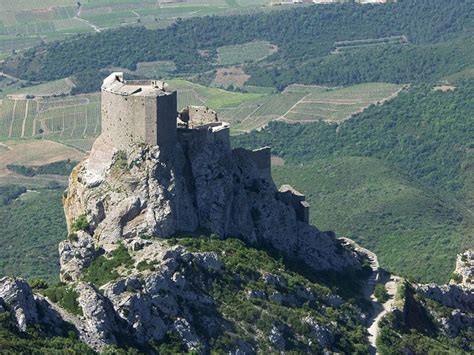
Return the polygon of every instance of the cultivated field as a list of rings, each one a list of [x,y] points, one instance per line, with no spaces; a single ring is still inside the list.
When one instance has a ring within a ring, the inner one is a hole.
[[[246,63],[253,62],[261,60],[274,53],[279,49],[276,46],[264,41],[257,41],[239,45],[234,45],[221,47],[217,49],[218,55],[218,64],[222,65],[227,66]]]
[[[362,111],[372,104],[377,104],[396,95],[401,90],[402,85],[382,83],[370,83],[341,88],[329,88],[312,86],[294,85],[289,86],[283,93],[267,96],[258,100],[248,101],[236,107],[228,107],[220,110],[221,117],[233,123],[233,131],[247,131],[260,128],[273,120],[281,120],[292,123],[321,121],[336,122],[341,122]]]
[[[406,36],[402,35],[403,36],[396,36],[386,37],[371,39],[363,39],[359,40],[343,41],[335,42],[334,44],[335,50],[332,52],[333,54],[345,52],[362,49],[366,49],[383,46],[390,45],[403,45],[408,43],[408,40]]]
[[[178,110],[190,105],[203,105],[215,109],[222,120],[232,123],[233,133],[245,132],[263,127],[272,120],[283,120],[291,123],[300,122],[312,122],[321,120],[333,122],[342,122],[372,104],[380,103],[398,93],[403,86],[399,85],[380,83],[362,84],[344,88],[330,88],[296,85],[289,86],[284,92],[276,94],[263,91],[259,93],[238,93],[200,85],[183,80],[170,80],[170,86],[178,90]],[[100,98],[99,94],[58,97],[38,97],[27,99],[25,95],[40,91],[29,91],[24,89],[3,99],[0,108],[0,140],[43,138],[57,141],[84,151],[89,151],[95,138],[100,134]],[[61,88],[61,81],[53,84]]]
[[[59,141],[86,151],[90,149],[94,138],[100,133],[100,96],[96,94],[67,97],[25,99],[15,95],[14,99],[8,98],[3,99],[0,108],[0,140],[20,138],[26,139],[31,138],[46,138]]]
[[[62,183],[66,183],[67,177],[43,175],[32,177],[24,177],[11,172],[5,167],[9,164],[33,165],[37,166],[68,159],[79,161],[84,157],[84,153],[59,143],[47,140],[34,139],[24,140],[5,141],[0,144],[0,184],[8,184],[12,183],[27,186],[46,186],[48,182],[53,181]]]
[[[80,33],[95,32],[127,25],[143,25],[149,28],[165,27],[176,21],[177,18],[223,14],[235,14],[252,12],[268,4],[266,0],[249,1],[245,0],[189,0],[185,1],[139,0],[91,0],[79,2],[75,0],[2,0],[0,8],[0,59],[13,51],[28,48],[38,44],[43,40],[49,41]]]

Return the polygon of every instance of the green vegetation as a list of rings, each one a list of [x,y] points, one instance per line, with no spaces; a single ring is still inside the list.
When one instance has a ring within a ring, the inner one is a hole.
[[[375,286],[374,295],[379,303],[384,303],[389,299],[389,295],[386,289],[384,284],[378,284]]]
[[[456,255],[468,241],[469,229],[462,221],[462,207],[440,198],[435,192],[427,190],[390,165],[374,158],[348,156],[313,160],[303,165],[286,162],[284,166],[273,167],[273,176],[278,186],[285,183],[290,183],[299,191],[304,192],[312,207],[310,211],[311,222],[323,230],[334,230],[338,235],[351,238],[377,253],[381,266],[386,269],[413,279],[436,282],[446,282],[454,266]]]
[[[71,227],[71,228],[73,232],[81,231],[87,231],[89,227],[89,223],[86,215],[80,215],[73,223]]]
[[[470,14],[472,6],[469,0],[461,0],[454,4],[441,0],[403,0],[381,6],[362,6],[355,4],[341,4],[295,8],[287,11],[274,11],[238,16],[196,18],[182,21],[163,29],[149,30],[143,27],[126,28],[89,35],[85,35],[61,42],[41,45],[5,63],[2,70],[27,80],[48,81],[74,76],[78,79],[83,72],[98,71],[112,67],[120,67],[135,71],[139,62],[170,61],[176,65],[176,74],[200,73],[215,68],[218,57],[218,49],[227,46],[243,45],[250,42],[258,43],[267,42],[277,46],[279,51],[259,62],[248,66],[247,71],[252,77],[248,83],[264,86],[274,86],[280,89],[291,83],[320,84],[348,84],[379,81],[401,83],[437,80],[460,71],[474,62],[471,54],[474,43],[470,35],[473,24]],[[331,53],[336,42],[373,39],[405,35],[410,44],[401,46],[397,44],[357,49],[335,55]]]
[[[0,207],[8,205],[9,203],[17,198],[23,194],[27,191],[25,187],[13,185],[9,185],[3,186],[0,185]]]
[[[64,354],[78,354],[91,355],[95,353],[86,345],[78,340],[76,335],[72,332],[66,337],[52,337],[45,336],[44,332],[40,329],[30,328],[27,333],[22,333],[18,332],[10,320],[10,312],[0,314],[0,348],[4,354]]]
[[[256,11],[263,5],[268,5],[266,0],[233,2],[222,0],[194,0],[190,3],[170,2],[162,7],[157,7],[155,1],[142,0],[138,7],[135,0],[122,0],[118,1],[102,0],[90,0],[78,2],[70,0],[22,0],[20,1],[3,3],[0,12],[0,59],[4,56],[45,41],[49,42],[82,33],[86,33],[125,26],[145,26],[149,28],[163,28],[182,18],[220,14],[229,14],[243,12]],[[81,8],[77,7],[80,2]]]
[[[456,283],[458,283],[458,284],[462,282],[463,278],[462,279],[462,275],[458,274],[457,272],[453,272],[450,279]]]
[[[441,325],[436,319],[452,316],[452,310],[432,300],[425,299],[414,292],[410,285],[405,285],[407,291],[403,291],[407,298],[404,306],[408,308],[404,317],[400,312],[389,313],[381,320],[379,337],[377,339],[377,347],[379,352],[383,355],[398,353],[433,354],[470,354],[470,345],[474,340],[472,332],[469,331],[468,326],[461,327],[460,333],[452,337],[447,337],[443,332]]]
[[[58,259],[58,243],[66,237],[66,226],[61,202],[62,190],[39,189],[29,194],[28,199],[15,199],[5,206],[0,206],[0,219],[2,223],[2,233],[0,233],[0,244],[4,247],[0,248],[0,275],[12,275],[28,279],[33,278],[42,278],[53,282],[57,281],[59,272]]]
[[[211,336],[210,345],[212,350],[218,352],[229,352],[239,339],[255,344],[262,353],[269,353],[271,348],[268,337],[274,324],[282,328],[288,352],[308,352],[317,353],[323,351],[316,341],[308,342],[311,338],[311,327],[301,320],[310,315],[321,327],[328,327],[334,334],[334,344],[330,347],[331,351],[349,353],[368,353],[364,329],[357,320],[357,312],[350,301],[337,308],[328,306],[322,307],[332,293],[325,283],[315,280],[314,274],[310,279],[295,271],[293,266],[287,265],[280,259],[273,257],[263,250],[259,250],[246,246],[242,241],[235,239],[220,240],[214,236],[208,237],[201,237],[172,239],[169,243],[183,245],[190,251],[209,252],[216,252],[224,264],[224,271],[207,270],[213,281],[208,291],[216,301],[218,312],[234,325],[227,333]],[[298,297],[292,302],[272,300],[271,294],[281,294],[284,298],[288,295],[295,295],[296,290],[302,287],[311,290],[316,296],[314,300],[301,301]],[[270,273],[285,279],[287,284],[275,285],[263,282],[261,274]],[[269,297],[249,297],[248,292],[262,292]]]
[[[77,299],[79,295],[72,287],[62,284],[55,285],[57,286],[39,290],[41,293],[54,303],[56,303],[71,313],[75,315],[82,315],[83,313]]]
[[[133,261],[126,247],[121,244],[118,248],[113,251],[108,257],[103,255],[100,256],[94,260],[84,273],[84,280],[99,286],[103,285],[118,278],[119,274],[115,269],[121,266],[126,267],[130,267],[133,265]]]
[[[39,166],[29,166],[14,164],[8,164],[6,168],[18,174],[30,177],[37,175],[41,175],[48,174],[56,175],[69,176],[72,170],[77,163],[76,161],[72,161],[68,159],[69,160],[63,160]]]

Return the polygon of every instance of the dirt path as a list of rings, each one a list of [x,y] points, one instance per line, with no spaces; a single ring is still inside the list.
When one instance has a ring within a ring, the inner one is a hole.
[[[12,111],[12,116],[9,129],[9,133],[8,137],[11,138],[12,136],[13,127],[15,115],[16,106],[17,104],[17,100],[14,100],[14,105]]]
[[[378,312],[374,312],[373,316],[375,316],[372,321],[372,322],[368,328],[369,336],[369,341],[373,349],[373,354],[377,354],[376,347],[376,339],[378,336],[380,329],[379,324],[381,319],[389,312],[390,312],[394,303],[397,286],[401,279],[393,276],[384,282],[389,298],[383,305],[380,305],[373,294],[371,296],[371,302],[378,303]]]
[[[3,76],[7,78],[12,80],[17,81],[23,82],[24,81],[20,79],[5,73],[0,71],[0,76]]]
[[[397,286],[401,279],[395,276],[390,276],[381,270],[378,261],[377,255],[369,250],[362,247],[352,240],[347,238],[340,238],[343,242],[345,244],[351,245],[356,251],[367,256],[371,266],[372,272],[367,281],[363,290],[365,298],[372,304],[372,311],[367,320],[368,340],[370,344],[370,354],[378,354],[376,344],[376,339],[379,333],[380,328],[379,325],[380,320],[391,310],[394,302]],[[379,303],[374,294],[376,283],[384,284],[390,298],[383,304]]]
[[[75,17],[74,18],[85,23],[90,26],[90,27],[94,29],[94,31],[100,33],[101,31],[101,29],[97,26],[87,20],[77,16]]]
[[[21,137],[24,138],[25,132],[26,123],[28,115],[29,104],[30,100],[27,100],[26,105],[24,118],[22,124],[22,128]]]

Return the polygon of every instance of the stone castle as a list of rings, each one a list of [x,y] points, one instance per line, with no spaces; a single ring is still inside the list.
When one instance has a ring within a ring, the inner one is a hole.
[[[102,133],[94,145],[91,155],[89,171],[99,171],[103,161],[108,161],[118,151],[126,150],[131,144],[142,143],[160,147],[160,160],[171,162],[175,160],[177,147],[197,143],[202,146],[209,144],[218,144],[222,149],[239,157],[244,160],[251,161],[255,164],[263,177],[271,180],[271,152],[269,147],[253,150],[249,150],[241,148],[231,149],[229,124],[218,120],[216,112],[206,107],[190,106],[178,112],[177,97],[177,92],[169,88],[167,84],[161,81],[153,80],[125,80],[122,72],[116,72],[104,79],[102,87]],[[299,220],[308,223],[309,219],[309,205],[305,200],[305,196],[288,185],[284,185],[279,189],[280,199],[293,207]]]

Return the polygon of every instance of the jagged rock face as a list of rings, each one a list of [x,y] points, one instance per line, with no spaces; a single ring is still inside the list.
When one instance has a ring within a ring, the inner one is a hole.
[[[268,171],[262,171],[243,149],[231,150],[225,140],[212,139],[200,133],[180,137],[173,162],[160,158],[159,147],[141,144],[130,146],[126,152],[113,152],[107,157],[107,149],[99,137],[89,158],[77,166],[71,175],[69,187],[64,199],[64,206],[70,237],[60,244],[61,279],[73,286],[79,295],[78,302],[83,312],[80,328],[81,339],[100,352],[108,345],[121,345],[121,339],[129,339],[143,347],[150,341],[160,342],[170,333],[178,335],[188,350],[202,353],[208,351],[206,339],[231,329],[231,324],[217,311],[215,302],[208,291],[213,282],[211,275],[223,273],[223,265],[216,253],[192,253],[181,247],[173,247],[162,239],[176,235],[203,230],[223,237],[234,236],[256,246],[270,246],[310,267],[314,270],[339,270],[361,267],[357,255],[345,248],[329,233],[324,233],[297,219],[294,207],[282,201]],[[119,278],[99,287],[84,282],[84,271],[102,254],[110,255],[121,243],[133,254],[133,267],[121,273]],[[298,285],[294,295],[254,291],[247,296],[300,307],[317,296],[309,289]],[[275,325],[269,341],[278,349],[285,349],[286,345],[282,335],[286,328]],[[264,274],[264,283],[276,288],[287,288],[287,280],[274,274]],[[323,347],[333,341],[326,331],[313,323],[316,341]],[[237,352],[254,353],[253,345],[241,341]],[[75,231],[81,215],[87,218],[88,226],[80,226],[85,231]]]
[[[416,291],[423,296],[433,300],[447,307],[458,309],[465,312],[474,312],[474,294],[472,290],[466,290],[457,285],[443,285],[429,284],[427,285],[420,285],[416,286]]]
[[[106,162],[99,179],[87,160],[79,164],[71,175],[69,189],[64,201],[66,217],[70,231],[73,223],[81,215],[86,215],[90,224],[89,232],[96,246],[110,251],[122,240],[142,235],[162,237],[199,230],[206,230],[221,236],[235,236],[255,245],[270,245],[290,257],[299,259],[315,270],[341,270],[347,267],[358,267],[359,263],[355,255],[341,246],[332,236],[298,220],[292,206],[287,205],[278,198],[278,192],[270,176],[264,173],[240,150],[231,151],[225,143],[204,141],[198,136],[182,139],[173,162],[162,161],[157,147],[142,145],[131,146],[125,153],[127,160],[120,151],[110,160]],[[79,243],[64,241],[61,246],[61,265],[63,269],[82,269],[92,254],[88,251],[80,251],[85,260],[74,264],[70,256],[91,240],[84,236],[78,236]]]
[[[19,330],[26,331],[27,326],[36,323],[38,320],[38,315],[35,300],[32,292],[29,286],[24,280],[7,277],[0,279],[0,300],[3,300],[0,305],[4,304],[7,307],[1,307],[10,310],[14,321]]]
[[[61,270],[61,277],[64,281],[75,279],[73,280],[79,279],[81,270],[89,266],[92,261],[96,258],[97,254],[94,241],[90,235],[83,231],[79,231],[71,235],[71,237],[68,241],[63,241],[59,244],[60,264],[63,266]]]

